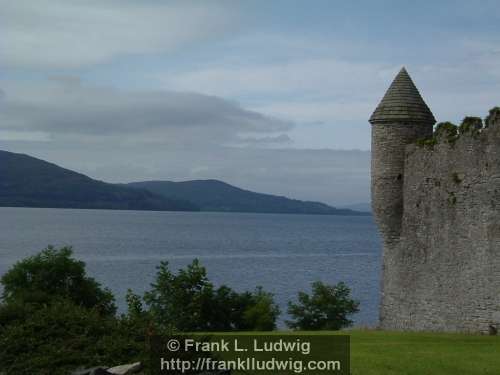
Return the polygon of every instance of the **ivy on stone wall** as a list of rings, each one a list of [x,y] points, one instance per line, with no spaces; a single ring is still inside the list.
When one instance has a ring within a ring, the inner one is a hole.
[[[482,119],[478,117],[468,116],[462,120],[462,121],[459,127],[459,133],[462,134],[470,134],[474,137],[478,136],[480,132],[483,127],[483,123]]]
[[[483,121],[480,117],[472,116],[466,116],[462,121],[460,125],[458,126],[450,122],[441,122],[436,125],[432,136],[427,138],[421,138],[416,141],[417,145],[422,147],[426,146],[431,148],[438,143],[443,142],[453,145],[460,136],[467,134],[477,138],[483,129],[491,126],[495,123],[500,123],[500,107],[497,106],[489,110],[489,114]]]
[[[488,127],[492,125],[495,120],[499,120],[500,118],[500,107],[497,106],[489,110],[489,114],[488,115],[485,119],[485,127]]]

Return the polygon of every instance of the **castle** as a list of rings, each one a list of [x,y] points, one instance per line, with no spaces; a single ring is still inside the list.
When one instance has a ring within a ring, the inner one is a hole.
[[[380,324],[383,329],[496,333],[500,328],[500,108],[492,109],[483,126],[481,118],[466,118],[460,127],[447,123],[439,124],[433,132],[436,121],[404,67],[398,74],[369,120],[372,125],[372,204],[375,220],[382,235],[384,246],[382,278],[382,298],[380,312]]]

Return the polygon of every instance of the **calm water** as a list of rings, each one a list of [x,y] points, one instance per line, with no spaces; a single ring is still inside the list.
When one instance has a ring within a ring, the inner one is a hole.
[[[123,309],[125,292],[129,287],[140,294],[149,287],[155,273],[155,267],[162,260],[168,260],[174,270],[198,258],[207,269],[210,280],[217,284],[224,283],[239,291],[252,289],[259,284],[274,294],[284,313],[288,299],[295,299],[298,291],[309,290],[311,281],[320,280],[329,283],[344,281],[352,288],[354,296],[361,301],[361,311],[354,317],[357,325],[374,325],[378,318],[381,247],[372,217],[253,214],[116,211],[10,208],[0,208],[0,275],[4,273],[13,263],[49,245],[73,245],[76,257],[85,261],[89,274],[114,292],[119,306]]]

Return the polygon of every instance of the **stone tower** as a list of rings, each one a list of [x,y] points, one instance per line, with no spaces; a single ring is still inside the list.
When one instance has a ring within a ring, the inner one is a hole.
[[[403,189],[405,154],[405,146],[417,139],[432,136],[435,119],[404,67],[403,67],[397,75],[369,120],[372,125],[372,147],[371,182],[372,206],[375,220],[386,243],[394,242],[400,235],[403,212]]]
[[[448,122],[433,133],[434,117],[404,68],[398,74],[370,119],[372,126],[372,202],[375,219],[384,240],[380,314],[381,329],[398,330],[468,332],[497,334],[500,330],[500,106],[491,109],[484,126],[480,118],[466,117],[459,128]],[[414,142],[421,138],[428,138],[422,142]]]

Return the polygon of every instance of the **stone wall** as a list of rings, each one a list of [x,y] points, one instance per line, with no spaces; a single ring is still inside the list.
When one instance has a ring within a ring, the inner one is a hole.
[[[385,243],[381,314],[381,327],[387,329],[449,331],[495,333],[500,327],[500,122],[498,118],[478,134],[467,132],[451,143],[444,136],[434,145],[406,145],[404,154],[403,205],[401,220],[392,230],[399,228],[400,235]],[[374,206],[383,202],[377,201]]]

